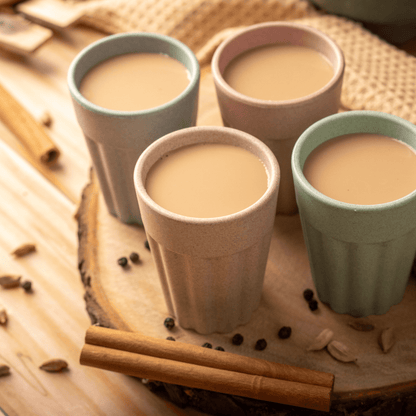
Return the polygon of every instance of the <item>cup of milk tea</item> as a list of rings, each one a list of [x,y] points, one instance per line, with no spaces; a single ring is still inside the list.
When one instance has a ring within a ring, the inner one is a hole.
[[[294,146],[292,164],[297,201],[313,279],[319,298],[336,312],[362,317],[374,314],[383,314],[401,301],[404,295],[416,251],[416,127],[411,123],[394,115],[372,111],[352,111],[329,116],[314,124],[305,131]]]
[[[266,143],[276,156],[281,170],[281,180],[277,210],[278,214],[295,214],[297,210],[291,168],[291,155],[294,144],[304,130],[319,119],[338,112],[344,69],[343,53],[333,40],[323,33],[311,27],[291,22],[267,22],[248,27],[224,40],[216,50],[212,60],[212,71],[223,124],[249,133]]]
[[[107,207],[110,213],[126,223],[141,223],[141,219],[133,182],[133,173],[138,157],[147,146],[160,137],[170,132],[196,124],[200,71],[198,62],[194,54],[186,45],[170,37],[153,33],[134,32],[108,36],[90,45],[80,52],[70,65],[68,73],[68,84],[78,122],[82,129]]]
[[[280,175],[277,160],[269,148],[259,140],[244,132],[224,127],[189,127],[166,135],[149,146],[138,159],[134,174],[135,187],[145,230],[160,280],[169,313],[176,317],[180,326],[205,334],[216,332],[226,333],[238,326],[248,322],[253,312],[259,305],[275,216]]]

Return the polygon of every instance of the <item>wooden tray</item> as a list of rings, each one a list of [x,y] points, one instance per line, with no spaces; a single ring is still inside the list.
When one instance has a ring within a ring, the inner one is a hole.
[[[314,288],[298,216],[277,216],[272,240],[261,305],[247,325],[241,326],[229,334],[202,335],[177,327],[170,331],[164,327],[163,323],[168,314],[150,252],[145,247],[146,236],[142,227],[123,224],[108,213],[93,171],[91,181],[84,190],[78,214],[79,234],[79,268],[85,288],[86,306],[92,322],[108,327],[139,332],[161,338],[173,336],[177,341],[199,345],[209,342],[215,347],[220,345],[227,351],[336,374],[331,415],[359,414],[372,415],[400,414],[405,415],[414,414],[416,393],[416,279],[411,276],[403,301],[390,309],[387,314],[358,320],[349,316],[335,313],[320,301],[318,309],[312,313],[302,295],[305,288]],[[150,381],[147,386],[169,396],[176,404],[195,407],[202,411],[215,414],[296,415],[317,415],[321,412],[311,411],[199,390],[195,390]],[[221,125],[210,68],[203,68],[198,125]],[[335,334],[334,338],[345,344],[357,358],[356,363],[343,363],[336,360],[325,350],[308,352],[307,347],[324,328],[330,328]],[[395,344],[387,354],[383,352],[378,342],[381,331],[389,327],[394,328]],[[130,263],[125,269],[117,264],[118,257],[127,256],[133,251],[139,253],[141,260],[139,264]],[[293,328],[291,337],[285,340],[279,339],[276,332],[284,325]],[[373,325],[372,331],[360,331],[350,326],[358,321]],[[230,339],[237,332],[245,337],[241,346],[233,346]],[[267,348],[261,352],[254,349],[256,340],[266,338]]]

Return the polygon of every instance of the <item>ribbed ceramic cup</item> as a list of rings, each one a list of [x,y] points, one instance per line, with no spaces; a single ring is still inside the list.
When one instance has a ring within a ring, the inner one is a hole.
[[[136,32],[108,36],[90,45],[80,52],[70,65],[68,75],[68,84],[78,122],[82,129],[108,210],[122,221],[128,223],[141,223],[139,208],[134,190],[133,177],[134,166],[143,150],[154,141],[167,133],[196,124],[200,71],[198,62],[194,54],[187,46],[173,38],[159,34]],[[140,111],[117,111],[103,108],[86,100],[79,91],[81,80],[90,69],[99,63],[115,56],[134,52],[159,53],[167,55],[181,62],[189,70],[190,82],[186,89],[174,99],[160,106]]]
[[[296,195],[313,278],[319,298],[323,302],[327,303],[335,312],[346,313],[358,317],[386,313],[389,308],[402,300],[407,284],[416,251],[416,190],[401,199],[386,203],[373,205],[358,205],[341,202],[325,196],[310,185],[302,171],[306,158],[317,146],[330,139],[344,134],[355,133],[376,133],[399,139],[416,150],[416,127],[411,123],[398,117],[384,113],[369,111],[354,111],[330,116],[309,127],[300,137],[293,150],[292,163]]]
[[[259,305],[274,222],[280,174],[277,161],[270,149],[259,140],[248,134],[234,129],[222,127],[192,127],[168,134],[148,147],[139,158],[134,173],[134,181],[144,226],[161,283],[168,311],[178,320],[180,326],[205,334],[216,332],[228,333],[239,325],[248,322],[253,312]],[[248,208],[226,216],[211,218],[196,218],[175,214],[161,207],[150,198],[145,189],[146,177],[151,167],[162,157],[172,151],[190,145],[200,143],[222,143],[242,147],[257,156],[264,164],[268,177],[268,188],[261,198]]]
[[[281,180],[277,212],[281,214],[295,214],[297,210],[291,168],[291,155],[294,144],[302,132],[313,123],[324,117],[338,112],[344,69],[344,60],[342,51],[327,35],[313,28],[300,24],[288,22],[268,22],[251,26],[229,37],[215,51],[212,61],[212,72],[223,124],[249,133],[266,143],[276,156],[281,170]],[[291,100],[274,101],[251,98],[236,91],[227,84],[223,77],[224,70],[233,58],[248,50],[264,45],[275,43],[283,43],[309,47],[323,54],[333,66],[334,75],[328,84],[319,90],[307,96]]]

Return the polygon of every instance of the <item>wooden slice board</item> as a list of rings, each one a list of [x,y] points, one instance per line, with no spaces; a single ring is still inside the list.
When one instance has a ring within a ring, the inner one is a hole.
[[[85,188],[78,213],[79,233],[79,266],[85,289],[86,306],[92,322],[108,327],[139,332],[161,338],[172,336],[179,342],[201,345],[208,341],[214,346],[222,346],[226,351],[336,374],[331,414],[353,414],[357,411],[370,415],[401,414],[410,416],[416,409],[416,278],[411,276],[403,301],[383,316],[372,316],[358,321],[374,325],[373,331],[359,331],[349,326],[358,319],[335,313],[320,301],[318,310],[312,313],[302,295],[304,288],[314,289],[300,223],[299,216],[277,216],[266,272],[261,304],[249,323],[228,334],[201,335],[176,326],[171,332],[164,327],[163,322],[168,315],[151,254],[145,247],[146,236],[143,227],[124,224],[108,213],[95,176],[92,170],[91,181]],[[157,383],[149,383],[149,387],[163,389],[176,404],[193,406],[208,413],[221,414],[254,414],[258,415],[319,414],[304,410],[257,401]],[[198,125],[221,124],[211,73],[206,67],[202,73]],[[357,359],[356,363],[343,363],[336,360],[325,350],[306,351],[314,339],[324,328],[330,328],[335,334],[334,338],[347,346]],[[381,331],[389,327],[394,328],[395,344],[387,354],[383,352],[378,342]],[[142,257],[139,264],[130,263],[126,269],[117,264],[118,257],[127,256],[134,251]],[[285,340],[278,339],[277,332],[283,325],[292,327],[292,336]],[[237,332],[245,337],[241,346],[232,346],[231,337]],[[255,351],[254,346],[259,338],[265,338],[268,344],[264,351]]]

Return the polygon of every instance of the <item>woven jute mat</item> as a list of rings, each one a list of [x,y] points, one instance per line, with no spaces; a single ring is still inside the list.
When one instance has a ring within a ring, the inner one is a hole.
[[[143,31],[160,33],[171,36],[185,43],[196,53],[201,65],[208,65],[215,49],[223,39],[243,27],[262,22],[271,21],[293,20],[318,29],[330,36],[340,46],[344,53],[346,65],[341,101],[344,110],[372,110],[395,114],[416,124],[416,58],[393,46],[369,32],[356,22],[319,12],[307,0],[70,0],[83,2],[87,12],[83,22],[107,33],[117,33],[131,31]]]

